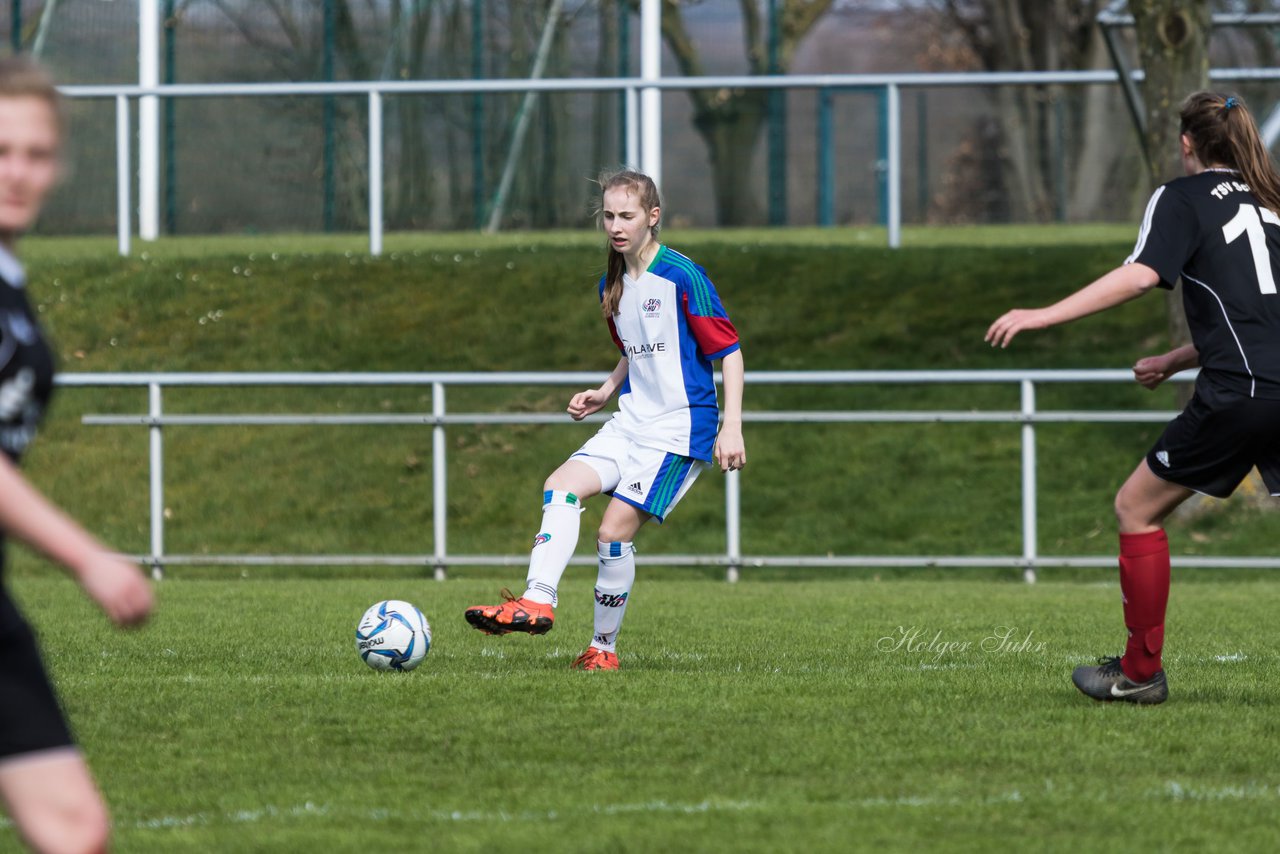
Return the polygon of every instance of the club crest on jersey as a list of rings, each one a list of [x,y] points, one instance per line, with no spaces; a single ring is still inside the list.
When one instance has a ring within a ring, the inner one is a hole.
[[[549,533],[544,532],[537,535],[534,539],[533,546],[536,547],[550,541],[551,537]]]
[[[657,298],[650,298],[641,305],[645,313],[645,317],[650,318],[660,317],[661,300]]]

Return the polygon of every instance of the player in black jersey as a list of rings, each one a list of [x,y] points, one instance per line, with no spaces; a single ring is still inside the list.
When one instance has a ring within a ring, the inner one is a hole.
[[[25,274],[14,253],[16,239],[34,223],[46,196],[57,180],[62,130],[57,93],[49,77],[39,67],[23,59],[1,59],[0,64],[0,452],[0,564],[2,568],[4,535],[13,535],[64,566],[113,621],[124,626],[143,621],[153,605],[150,587],[137,566],[110,552],[36,490],[19,471],[17,461],[33,438],[53,387],[53,357],[25,295]],[[0,582],[0,797],[25,841],[36,851],[96,852],[106,850],[109,827],[106,809],[81,754],[75,747],[44,670],[32,632]]]
[[[1151,389],[1178,371],[1200,366],[1194,396],[1119,490],[1115,502],[1120,542],[1120,579],[1128,640],[1122,657],[1100,659],[1101,665],[1076,668],[1072,680],[1082,692],[1097,699],[1147,703],[1164,702],[1168,692],[1161,659],[1170,576],[1169,546],[1161,523],[1179,505],[1195,492],[1227,498],[1255,466],[1272,495],[1280,496],[1280,300],[1277,290],[1280,253],[1280,181],[1250,113],[1240,97],[1198,91],[1181,106],[1181,153],[1186,175],[1157,188],[1147,206],[1136,246],[1126,263],[1058,303],[1039,309],[1015,309],[998,318],[985,334],[987,342],[1004,347],[1020,332],[1060,324],[1121,304],[1155,287],[1172,288],[1180,277],[1192,344],[1136,362],[1134,379]]]

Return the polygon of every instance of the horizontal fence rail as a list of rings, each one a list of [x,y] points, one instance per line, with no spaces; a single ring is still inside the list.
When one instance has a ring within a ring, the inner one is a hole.
[[[523,565],[528,555],[467,555],[448,553],[448,472],[445,437],[449,425],[574,424],[563,413],[450,413],[445,405],[449,386],[595,386],[603,375],[590,372],[526,372],[504,373],[431,372],[425,373],[89,373],[59,375],[57,384],[68,387],[146,387],[149,406],[144,414],[82,415],[84,425],[147,427],[149,432],[150,552],[135,556],[159,577],[165,565],[334,565],[419,566],[433,569],[437,578],[444,578],[448,567]],[[433,552],[413,555],[251,555],[167,554],[164,543],[164,428],[229,425],[420,425],[432,427]],[[724,551],[713,554],[643,555],[637,561],[645,565],[722,566],[731,582],[743,567],[1002,567],[1021,568],[1029,582],[1040,567],[1113,567],[1115,557],[1040,555],[1037,540],[1036,424],[1048,423],[1147,423],[1167,421],[1177,413],[1152,411],[1042,410],[1035,405],[1036,386],[1067,383],[1132,383],[1129,370],[990,370],[986,371],[872,371],[748,372],[746,382],[753,385],[794,386],[894,385],[1015,385],[1020,391],[1020,407],[1008,410],[836,410],[745,411],[743,417],[747,423],[827,424],[836,423],[984,423],[1021,425],[1021,554],[976,556],[744,555],[741,550],[742,523],[739,472],[726,473]],[[319,387],[412,386],[431,389],[432,411],[420,413],[288,414],[165,414],[163,400],[164,388],[197,387]],[[1280,568],[1280,557],[1174,557],[1177,567]],[[1173,378],[1180,383],[1194,380],[1197,372],[1190,371]],[[595,563],[592,557],[579,557],[572,562],[583,566]],[[587,421],[603,422],[610,416],[598,413]]]
[[[1115,70],[866,74],[825,74],[579,78],[378,81],[135,85],[73,85],[59,88],[67,97],[85,99],[114,99],[116,106],[118,252],[128,256],[131,244],[130,101],[169,98],[340,96],[365,97],[369,132],[367,170],[370,255],[381,256],[383,240],[383,99],[393,96],[467,94],[479,95],[519,92],[618,92],[624,95],[627,128],[641,126],[641,93],[706,89],[838,90],[843,89],[877,89],[883,91],[886,105],[884,136],[886,140],[885,175],[887,186],[887,243],[893,249],[901,245],[902,146],[900,92],[906,88],[1073,85],[1118,85],[1122,78]],[[1280,80],[1280,68],[1212,68],[1208,75],[1213,82]],[[140,162],[139,174],[156,174],[157,163]],[[628,162],[643,168],[638,152],[628,150]],[[1124,79],[1139,82],[1145,75],[1137,69]],[[139,198],[140,207],[155,203],[153,198]],[[159,149],[153,142],[140,153]]]

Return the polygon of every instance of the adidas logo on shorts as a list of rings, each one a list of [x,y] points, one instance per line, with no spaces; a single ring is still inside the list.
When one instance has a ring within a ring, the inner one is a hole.
[[[638,495],[643,495],[643,490],[640,482],[634,482],[627,487],[627,490]]]
[[[1162,450],[1155,453],[1155,456],[1158,461],[1167,468],[1170,466],[1168,451]]]

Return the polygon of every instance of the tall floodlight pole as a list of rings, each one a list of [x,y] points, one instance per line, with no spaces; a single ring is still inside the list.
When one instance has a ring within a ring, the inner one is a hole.
[[[152,95],[140,97],[139,102],[139,235],[142,240],[155,240],[159,233],[160,123],[158,97]],[[161,15],[160,0],[139,0],[139,85],[148,88],[158,86],[160,82],[161,50]]]
[[[648,87],[641,90],[640,119],[641,142],[640,159],[640,169],[651,177],[657,185],[661,188],[661,90],[655,87]],[[642,0],[641,11],[641,76],[644,81],[658,81],[661,77],[661,0]]]

